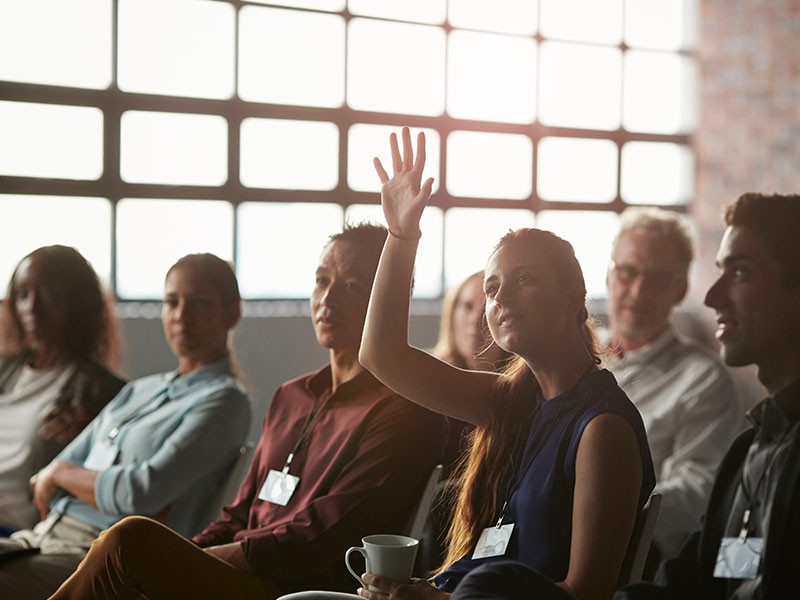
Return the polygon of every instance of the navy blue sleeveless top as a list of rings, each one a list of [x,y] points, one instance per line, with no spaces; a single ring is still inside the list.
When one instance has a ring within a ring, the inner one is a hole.
[[[643,473],[639,499],[639,508],[645,504],[655,485],[655,474],[643,423],[639,412],[617,384],[613,375],[606,370],[593,370],[582,378],[573,389],[547,401],[539,393],[522,459],[517,462],[513,480],[519,482],[509,500],[504,523],[514,523],[514,529],[506,552],[503,556],[473,559],[470,552],[434,579],[437,587],[450,593],[467,573],[478,566],[494,560],[517,560],[540,571],[556,582],[566,578],[569,562],[577,449],[584,429],[593,418],[604,413],[616,414],[626,419],[631,426],[638,441]],[[506,498],[500,498],[498,503],[501,507]]]

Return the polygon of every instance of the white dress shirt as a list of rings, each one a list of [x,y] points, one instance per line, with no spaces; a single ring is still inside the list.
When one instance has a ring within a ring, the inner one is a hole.
[[[678,336],[669,328],[649,344],[625,354],[622,358],[610,356],[608,366],[617,378],[619,384],[641,412],[647,433],[657,479],[656,492],[663,494],[654,539],[664,558],[676,556],[687,535],[701,528],[701,517],[704,513],[718,464],[736,435],[745,425],[743,410],[732,378],[716,354],[693,341]]]

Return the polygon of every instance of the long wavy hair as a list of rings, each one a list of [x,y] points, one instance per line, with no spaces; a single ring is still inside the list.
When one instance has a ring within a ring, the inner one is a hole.
[[[483,529],[493,524],[498,517],[500,490],[505,472],[511,462],[516,440],[529,425],[538,384],[532,372],[523,358],[516,356],[507,364],[498,381],[491,404],[488,424],[475,429],[471,435],[470,448],[458,468],[460,485],[456,487],[455,512],[447,538],[447,550],[441,572],[474,548]],[[576,325],[579,329],[588,354],[596,364],[600,364],[600,351],[593,324],[585,305],[585,284],[581,268],[576,258],[571,244],[548,231],[528,228],[511,231],[501,238],[494,250],[495,254],[511,244],[527,244],[533,252],[545,254],[564,289],[577,288],[584,296],[584,306],[576,316]]]
[[[59,245],[52,245],[38,248],[27,255],[17,264],[10,280],[0,316],[0,355],[11,356],[27,352],[24,331],[15,307],[15,299],[18,291],[16,281],[17,272],[21,264],[29,259],[36,262],[43,276],[54,289],[65,308],[66,314],[62,338],[56,342],[68,360],[77,362],[92,361],[112,369],[119,366],[121,345],[113,298],[103,290],[97,275],[91,265],[75,248]]]

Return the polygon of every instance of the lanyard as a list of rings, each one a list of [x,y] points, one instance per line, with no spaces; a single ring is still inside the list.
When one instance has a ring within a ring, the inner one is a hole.
[[[289,470],[292,461],[295,455],[300,449],[307,436],[320,416],[325,410],[332,395],[326,397],[318,408],[313,408],[306,417],[299,437],[288,455],[284,466],[282,470],[282,474],[287,474]]]
[[[115,426],[110,429],[107,435],[107,442],[112,443],[118,436],[123,426],[154,411],[160,407],[164,402],[170,400],[165,388],[158,393],[149,403],[140,408],[136,408],[130,412]]]
[[[593,364],[583,374],[569,391],[563,401],[555,417],[549,421],[547,432],[540,439],[539,443],[523,468],[509,486],[509,490],[505,495],[506,499],[503,504],[497,521],[495,526],[499,529],[502,525],[505,517],[505,512],[513,494],[517,490],[534,461],[548,440],[564,413],[580,381],[587,375],[597,367]],[[540,410],[542,404],[537,405],[531,418],[535,418],[536,413]],[[515,450],[518,444],[515,443]]]
[[[749,528],[752,511],[760,488],[775,459],[775,456],[783,443],[788,434],[794,427],[796,423],[787,427],[783,432],[775,445],[770,450],[765,460],[765,465],[757,481],[755,488],[751,494],[747,491],[744,478],[744,467],[739,475],[739,485],[747,501],[747,505],[743,515],[739,538],[742,542],[746,539],[749,533]]]

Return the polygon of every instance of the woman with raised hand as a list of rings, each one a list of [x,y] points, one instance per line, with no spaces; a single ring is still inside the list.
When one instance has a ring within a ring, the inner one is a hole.
[[[18,531],[1,544],[7,548],[14,545],[21,555],[34,548],[40,552],[0,563],[0,596],[19,599],[47,597],[71,574],[100,532],[128,515],[149,515],[187,536],[199,531],[205,523],[209,499],[215,495],[248,432],[251,407],[234,374],[229,343],[230,332],[240,319],[240,297],[235,274],[228,263],[211,254],[190,254],[177,261],[166,274],[162,319],[165,336],[179,364],[175,371],[140,378],[126,385],[87,427],[57,457],[31,479],[35,505],[43,519],[31,530]]]
[[[525,597],[592,599],[611,598],[638,510],[645,504],[654,485],[654,474],[641,417],[608,372],[598,369],[598,354],[585,303],[585,284],[571,245],[549,232],[529,228],[510,232],[502,238],[488,260],[484,278],[486,320],[495,343],[515,356],[503,373],[461,370],[409,345],[407,329],[411,278],[420,231],[419,220],[431,192],[432,180],[420,180],[425,160],[425,135],[419,133],[415,159],[408,128],[403,128],[403,153],[394,134],[390,138],[393,175],[389,176],[377,158],[374,163],[382,182],[381,198],[389,230],[370,301],[359,359],[376,377],[398,393],[426,407],[473,424],[478,428],[462,478],[462,489],[449,535],[447,557],[432,586],[420,580],[405,585],[368,574],[365,581],[382,591],[358,590],[364,598],[444,598],[476,567],[501,567],[499,560],[512,561],[533,573]],[[496,589],[493,597],[502,598],[514,590]]]
[[[124,381],[111,372],[119,363],[119,337],[111,299],[102,289],[97,275],[86,259],[74,248],[58,245],[39,248],[25,256],[14,269],[0,313],[0,531],[4,533],[31,527],[38,521],[38,513],[33,503],[28,480],[61,451],[84,428],[124,385]]]

